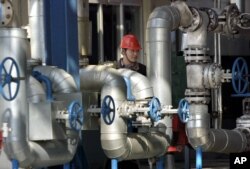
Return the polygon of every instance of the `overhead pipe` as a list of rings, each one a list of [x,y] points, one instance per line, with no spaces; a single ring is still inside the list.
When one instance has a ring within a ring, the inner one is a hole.
[[[105,124],[103,120],[101,120],[101,142],[104,152],[109,158],[113,159],[122,160],[137,159],[150,158],[155,156],[159,156],[164,154],[168,145],[166,138],[158,132],[150,133],[127,133],[127,120],[119,116],[119,114],[116,114],[113,123],[109,125]],[[80,86],[82,91],[86,91],[101,92],[101,101],[106,95],[110,95],[114,100],[116,108],[120,106],[126,99],[126,85],[124,80],[122,76],[114,69],[103,66],[96,66],[92,65],[80,70]],[[149,95],[139,94],[140,96],[144,96]],[[134,76],[138,76],[135,72]],[[148,89],[144,90],[148,93]],[[137,85],[132,84],[133,87]],[[131,79],[135,79],[132,76]],[[134,80],[131,81],[133,84]]]

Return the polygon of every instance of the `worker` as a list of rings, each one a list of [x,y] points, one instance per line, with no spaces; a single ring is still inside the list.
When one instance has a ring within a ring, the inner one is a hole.
[[[142,64],[137,61],[140,56],[140,53],[141,47],[135,35],[131,34],[128,34],[124,36],[123,37],[120,44],[122,58],[118,61],[117,68],[127,68],[138,72],[146,76],[146,66]]]

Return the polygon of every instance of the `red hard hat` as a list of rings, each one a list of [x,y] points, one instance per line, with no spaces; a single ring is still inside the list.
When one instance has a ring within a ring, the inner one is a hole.
[[[140,50],[141,48],[141,47],[135,35],[130,34],[123,36],[123,37],[121,41],[120,46],[122,48],[136,50]]]

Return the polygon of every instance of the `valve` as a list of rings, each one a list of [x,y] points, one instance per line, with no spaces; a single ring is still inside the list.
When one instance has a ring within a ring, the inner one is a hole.
[[[161,118],[161,114],[160,109],[161,111],[161,105],[159,99],[155,97],[154,96],[150,102],[149,101],[149,106],[150,112],[149,110],[148,114],[152,120],[156,122],[160,120]]]
[[[189,119],[190,115],[189,117],[189,104],[187,100],[183,99],[181,99],[179,103],[178,110],[178,115],[180,120],[184,123],[186,123]]]
[[[232,69],[232,82],[233,88],[237,95],[238,94],[244,94],[246,91],[249,83],[248,80],[248,68],[247,63],[245,59],[241,57],[239,57],[234,61]]]
[[[4,99],[8,101],[11,101],[15,99],[18,93],[20,85],[20,80],[21,80],[20,76],[20,72],[18,66],[16,62],[13,58],[9,57],[6,57],[2,62],[0,66],[0,75],[1,73],[0,82],[0,91]],[[6,93],[4,92],[7,91]]]
[[[69,118],[70,127],[75,130],[77,131],[81,130],[83,123],[83,109],[79,102],[75,101],[74,101],[69,105],[68,109],[69,115],[68,119]]]
[[[102,104],[101,110],[101,114],[105,123],[108,125],[111,125],[113,122],[115,118],[115,104],[113,98],[110,96],[108,95],[104,97]]]

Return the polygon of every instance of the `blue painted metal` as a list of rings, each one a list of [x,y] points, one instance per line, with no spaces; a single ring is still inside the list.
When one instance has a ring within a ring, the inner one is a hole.
[[[71,128],[77,131],[80,131],[82,127],[83,123],[83,109],[79,102],[78,101],[74,101],[69,105],[68,109],[69,115],[69,120]]]
[[[64,163],[63,169],[71,169],[70,164],[71,163],[66,163],[65,165]]]
[[[78,88],[80,84],[79,73],[79,68],[78,37],[77,14],[77,0],[44,0],[45,10],[45,25],[46,43],[45,45],[48,53],[47,54],[48,58],[46,58],[46,64],[56,66],[65,70],[71,74],[74,78],[77,84]]]
[[[118,169],[118,160],[116,159],[112,159],[111,162],[111,168],[114,169]]]
[[[164,158],[165,160],[164,156],[161,156],[156,162],[156,169],[164,169]]]
[[[39,72],[37,71],[33,71],[32,74],[32,76],[40,82],[43,82],[45,84],[46,88],[46,97],[48,101],[52,101],[53,100],[52,91],[52,84],[50,80],[47,76],[43,75]]]
[[[126,83],[127,89],[127,100],[130,101],[135,101],[135,97],[133,96],[131,86],[131,82],[129,78],[127,77],[123,77]]]
[[[180,120],[184,123],[186,123],[189,119],[190,115],[189,114],[189,104],[187,100],[183,99],[181,99],[179,103],[178,110],[178,115]]]
[[[196,169],[202,169],[202,148],[201,147],[197,147],[196,152]]]
[[[235,97],[250,97],[250,93],[247,93],[243,94],[233,94],[230,96]]]
[[[12,161],[11,159],[12,165],[12,169],[19,169],[19,162],[17,160],[13,159]]]
[[[102,104],[101,110],[101,114],[105,123],[108,125],[111,125],[113,122],[115,118],[115,104],[113,98],[110,96],[108,95],[104,97]]]
[[[16,62],[13,58],[9,57],[6,57],[2,62],[0,66],[0,91],[4,99],[10,101],[15,99],[18,93],[20,85],[20,72],[18,66]],[[14,83],[16,87],[14,91],[11,89],[13,89],[12,86]],[[6,91],[4,88],[7,84],[7,93],[3,92]],[[6,65],[10,65],[9,69],[7,69]],[[16,77],[13,76],[15,75]]]
[[[241,57],[238,57],[234,62],[232,68],[232,82],[233,88],[236,94],[244,94],[247,90],[249,84],[248,77],[248,68],[247,63],[245,59]]]
[[[160,113],[161,105],[159,99],[157,97],[153,97],[149,103],[149,107],[150,111],[148,113],[149,117],[154,121],[156,122],[160,120],[161,118],[161,111]]]

